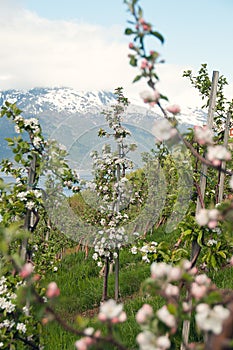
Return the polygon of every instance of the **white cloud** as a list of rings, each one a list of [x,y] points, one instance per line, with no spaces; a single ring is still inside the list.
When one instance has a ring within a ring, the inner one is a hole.
[[[71,86],[78,89],[91,89],[100,88],[113,89],[121,84],[121,76],[118,72],[122,72],[122,76],[127,78],[128,72],[127,51],[127,45],[119,41],[116,35],[122,32],[120,28],[113,27],[108,29],[97,26],[82,23],[62,21],[53,21],[38,17],[36,14],[19,8],[11,15],[8,7],[0,15],[0,23],[1,27],[0,38],[1,42],[0,63],[0,80],[1,88],[27,88],[35,86]]]
[[[7,0],[0,0],[1,11],[0,16],[0,40],[1,44],[0,57],[0,90],[15,88],[25,89],[37,86],[67,86],[82,90],[104,89],[113,91],[117,86],[123,86],[128,96],[138,99],[138,94],[141,90],[146,88],[146,83],[131,83],[138,70],[129,66],[127,56],[129,52],[126,39],[123,34],[123,28],[115,26],[108,28],[84,23],[55,20],[48,20],[20,7],[21,1]],[[161,81],[157,87],[161,92],[169,97],[171,103],[175,103],[196,106],[202,104],[199,96],[182,75],[184,67],[165,64],[158,68]]]

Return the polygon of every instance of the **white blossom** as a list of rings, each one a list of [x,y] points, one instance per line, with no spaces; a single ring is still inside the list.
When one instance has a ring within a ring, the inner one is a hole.
[[[160,141],[166,141],[175,136],[177,133],[176,129],[172,127],[168,120],[166,119],[163,119],[156,121],[152,130],[152,131],[156,138],[157,139]]]
[[[207,245],[212,246],[217,244],[217,241],[214,239],[210,239],[209,241],[208,239]]]
[[[28,191],[24,192],[26,191],[21,191],[23,192],[19,192],[17,195],[18,199],[22,201],[28,200],[27,199]]]
[[[11,313],[15,310],[16,306],[16,305],[12,303],[12,302],[8,300],[4,297],[0,297],[0,309],[6,310],[7,313]]]
[[[133,254],[137,254],[137,247],[135,246],[134,245],[131,249],[131,253]]]
[[[166,336],[161,336],[157,338],[156,344],[158,347],[159,348],[163,350],[168,349],[170,348],[171,344],[171,343],[168,337]]]
[[[174,316],[168,310],[166,305],[165,305],[157,311],[157,317],[165,324],[169,327],[172,328],[176,326],[176,320]]]
[[[93,260],[97,261],[96,260],[98,259],[98,254],[96,253],[95,252],[92,256]]]
[[[18,125],[14,125],[16,126],[14,128],[16,133],[20,133],[20,129]]]
[[[99,317],[100,315],[105,317],[105,319],[109,320],[119,317],[122,312],[123,308],[123,304],[117,304],[115,300],[111,299],[109,299],[109,300],[101,304],[100,308]]]
[[[35,203],[32,201],[28,201],[25,206],[26,206],[27,209],[31,210],[35,207]]]
[[[207,145],[212,145],[213,143],[213,135],[214,137],[212,130],[211,130],[206,126],[200,127],[202,126],[195,126],[194,129],[194,134],[197,141],[200,145],[209,144]]]
[[[198,305],[197,304],[195,319],[198,327],[202,330],[207,332],[210,331],[214,333],[215,334],[220,334],[222,330],[222,324],[225,319],[229,317],[230,313],[230,311],[222,306],[223,305],[216,305],[211,309],[209,305],[207,304],[202,303]]]
[[[157,346],[157,338],[155,334],[148,330],[145,330],[137,335],[136,339],[139,345],[140,350],[159,350]]]
[[[22,332],[22,333],[26,333],[26,325],[23,323],[18,323],[16,327],[16,329]]]
[[[33,140],[34,141],[32,141],[34,146],[39,147],[40,146],[42,141],[41,137],[37,136],[35,136]]]
[[[220,145],[215,145],[217,146],[209,146],[207,152],[207,159],[213,163],[213,165],[219,166],[223,160],[227,161],[231,159],[231,154],[224,146]]]
[[[216,209],[206,210],[208,209],[202,209],[197,213],[196,218],[196,220],[199,225],[202,226],[208,225],[209,228],[214,228],[217,226],[217,222],[219,215],[219,211]]]

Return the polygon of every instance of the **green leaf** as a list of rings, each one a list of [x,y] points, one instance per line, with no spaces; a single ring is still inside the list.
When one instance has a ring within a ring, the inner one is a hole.
[[[14,158],[16,162],[20,162],[22,158],[21,154],[16,154]]]
[[[164,43],[164,38],[159,32],[155,31],[151,31],[150,33],[158,39],[159,39],[162,44]]]
[[[143,16],[143,11],[141,7],[139,5],[138,10],[138,14],[139,18],[142,18]]]
[[[131,35],[135,33],[131,28],[126,28],[125,31],[125,35]]]
[[[211,264],[215,270],[217,267],[217,263],[216,259],[214,255],[212,255],[211,258]]]
[[[168,97],[164,95],[160,94],[160,99],[162,99],[168,101],[169,101]]]
[[[198,233],[197,242],[199,245],[200,246],[202,246],[202,242],[203,232],[201,231]]]
[[[133,83],[139,81],[141,79],[142,75],[138,75],[134,78]]]
[[[226,258],[226,254],[222,251],[218,251],[217,254],[224,258],[225,260]]]
[[[184,235],[182,236],[188,236],[192,234],[192,230],[191,229],[187,229],[189,230],[185,230],[182,234]]]
[[[176,315],[177,309],[175,305],[173,304],[168,304],[167,307],[168,310],[171,314]]]
[[[136,67],[137,65],[137,58],[136,60],[135,56],[131,56],[130,59],[130,65],[133,65],[131,66]]]

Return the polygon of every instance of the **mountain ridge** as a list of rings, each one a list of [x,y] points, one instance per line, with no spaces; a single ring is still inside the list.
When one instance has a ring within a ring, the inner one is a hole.
[[[70,160],[76,168],[85,161],[87,163],[82,167],[90,169],[91,161],[88,157],[90,152],[94,149],[100,150],[104,140],[98,137],[98,131],[100,127],[106,127],[105,117],[102,112],[108,108],[116,102],[116,98],[113,92],[100,90],[86,91],[78,91],[74,89],[65,87],[59,88],[36,87],[28,90],[20,90],[16,89],[0,91],[0,106],[6,101],[17,104],[18,108],[22,109],[22,115],[26,118],[37,117],[47,138],[52,138],[65,145],[70,155]],[[155,146],[155,138],[152,132],[153,125],[155,120],[162,117],[151,108],[134,104],[130,104],[125,114],[123,124],[131,131],[132,137],[130,141],[138,144],[138,149],[134,157],[139,167],[141,163],[139,159],[142,152],[148,151]],[[204,124],[206,120],[206,113],[198,109],[188,109],[186,113],[182,113],[176,117],[180,124],[180,130],[184,131],[191,126]],[[4,118],[0,120],[0,158],[9,157],[10,153],[4,140],[5,137],[11,137],[15,134],[13,126]]]

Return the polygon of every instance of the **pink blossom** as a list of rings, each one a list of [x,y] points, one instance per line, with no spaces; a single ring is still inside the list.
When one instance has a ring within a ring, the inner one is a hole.
[[[123,311],[122,311],[118,318],[118,322],[122,323],[126,321],[127,320],[127,316],[125,312]]]
[[[169,275],[169,280],[172,281],[176,281],[180,280],[181,276],[182,276],[182,272],[180,268],[178,267],[173,267],[170,272]]]
[[[141,69],[146,69],[148,66],[148,61],[145,59],[143,59],[141,63]]]
[[[50,282],[48,285],[46,293],[47,297],[50,298],[56,297],[60,295],[60,291],[56,283],[57,282]]]
[[[181,110],[179,106],[175,104],[173,105],[171,105],[166,108],[168,112],[169,112],[175,115],[179,113],[180,113]]]
[[[186,260],[185,259],[182,263],[182,265],[183,269],[187,271],[191,269],[192,263],[190,261]]]
[[[123,310],[118,317],[115,317],[111,319],[111,323],[115,324],[118,323],[122,323],[126,321],[127,320],[127,316],[125,312]]]
[[[166,336],[161,336],[157,338],[157,340],[156,344],[159,349],[164,349],[162,350],[169,349],[171,345],[171,343],[168,337]]]
[[[25,263],[21,270],[19,275],[24,279],[30,276],[34,269],[34,267],[32,263]]]
[[[151,265],[150,269],[151,271],[151,278],[154,279],[163,279],[168,277],[170,273],[171,269],[172,271],[172,266],[167,264],[163,262],[158,262],[160,263],[153,262]]]
[[[134,49],[134,45],[131,41],[129,44],[129,47],[130,49]]]
[[[153,311],[152,307],[148,304],[144,304],[141,309],[139,309],[136,315],[136,320],[138,324],[142,324],[147,322],[153,315]]]
[[[113,323],[116,323],[123,322],[127,319],[126,315],[124,311],[122,311],[123,307],[123,304],[117,304],[114,299],[110,299],[102,304],[100,308],[100,311],[98,317],[100,321],[104,322],[109,320],[110,321]]]
[[[146,22],[143,18],[142,18],[140,18],[138,22],[142,25],[147,23]]]
[[[218,224],[217,220],[211,220],[210,222],[209,220],[208,226],[210,229],[214,229],[217,225]]]
[[[177,135],[177,130],[171,126],[167,119],[160,119],[162,120],[157,120],[154,124],[154,126],[152,130],[153,133],[158,140],[159,141],[166,141]]]
[[[192,276],[193,275],[197,274],[198,271],[197,267],[193,267],[189,272]]]
[[[200,285],[205,285],[209,286],[211,282],[211,279],[205,274],[199,274],[201,275],[197,275],[195,278],[195,282],[199,284]]]
[[[168,310],[167,306],[165,305],[157,311],[157,317],[165,324],[169,327],[172,328],[176,327],[176,320],[174,316]]]
[[[191,289],[191,293],[196,300],[198,300],[205,296],[207,291],[207,287],[204,285],[200,285],[195,282],[193,284],[192,282]]]
[[[165,289],[165,293],[168,297],[171,296],[178,296],[179,294],[179,288],[176,286],[169,283],[166,287]]]
[[[219,217],[219,211],[216,209],[209,210],[205,209],[201,209],[197,214],[196,216],[196,220],[199,225],[202,226],[208,225],[209,228],[212,229],[216,227],[218,222],[217,221]]]
[[[225,160],[226,161],[230,160],[231,158],[231,154],[224,146],[220,145],[215,145],[217,146],[209,146],[207,152],[207,159],[213,163],[213,165],[217,166],[221,165],[221,161]]]
[[[75,342],[75,346],[77,350],[87,350],[88,348],[88,347],[84,338],[81,338],[81,339]]]
[[[89,346],[95,343],[96,343],[96,339],[91,337],[91,335],[94,335],[97,339],[100,335],[101,334],[99,330],[98,330],[94,333],[94,328],[90,327],[89,327],[85,329],[84,332],[87,336],[80,339],[75,342],[75,347],[79,350],[87,350]]]
[[[190,310],[190,304],[188,302],[184,302],[183,301],[182,306],[184,312],[189,312]]]
[[[142,23],[142,27],[144,31],[151,31],[151,25],[147,23],[143,24]]]
[[[151,91],[147,90],[145,90],[140,93],[140,97],[142,98],[145,103],[157,103],[160,97],[160,95],[158,91],[156,90]]]
[[[202,126],[195,126],[194,128],[194,132],[196,140],[200,145],[208,144],[209,145],[213,144],[213,134],[212,130],[208,129],[208,127],[206,126],[200,127]]]

